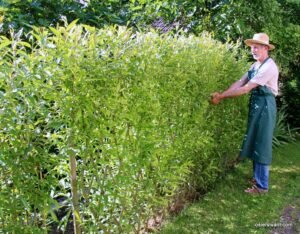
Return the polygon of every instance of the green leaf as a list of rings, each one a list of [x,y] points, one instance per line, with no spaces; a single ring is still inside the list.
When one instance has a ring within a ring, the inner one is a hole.
[[[69,31],[75,26],[79,19],[77,19],[73,21],[67,26],[66,31]]]
[[[13,42],[9,41],[2,41],[0,45],[0,49],[4,49],[3,48],[8,46]]]
[[[28,48],[31,48],[31,45],[29,43],[22,41],[18,42],[19,45],[22,45]]]

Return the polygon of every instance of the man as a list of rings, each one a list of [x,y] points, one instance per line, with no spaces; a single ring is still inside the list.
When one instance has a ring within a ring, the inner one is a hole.
[[[250,69],[247,73],[243,75],[241,79],[232,84],[226,91],[220,93],[218,92],[213,93],[211,101],[216,106],[221,100],[243,95],[251,92],[249,103],[249,109],[247,130],[244,139],[240,153],[240,157],[247,157],[253,160],[253,178],[249,181],[254,185],[244,191],[247,193],[264,193],[268,192],[269,170],[269,166],[272,160],[272,140],[276,119],[276,106],[275,97],[278,93],[278,76],[279,74],[277,66],[273,60],[269,57],[268,52],[276,47],[270,44],[268,34],[262,33],[254,34],[253,39],[245,40],[246,45],[250,46],[253,57],[256,61],[255,63],[251,65]]]

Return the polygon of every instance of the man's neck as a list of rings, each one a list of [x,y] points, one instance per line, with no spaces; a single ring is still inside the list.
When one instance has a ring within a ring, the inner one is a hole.
[[[260,57],[257,61],[260,63],[261,63],[267,59],[269,57],[268,54],[264,54],[266,55]]]

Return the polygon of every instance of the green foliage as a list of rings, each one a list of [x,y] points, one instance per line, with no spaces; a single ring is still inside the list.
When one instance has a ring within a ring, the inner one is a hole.
[[[64,0],[52,1],[42,0],[38,1],[30,0],[3,0],[2,7],[2,13],[4,16],[4,28],[6,32],[9,28],[13,28],[18,31],[22,27],[29,29],[30,25],[43,26],[48,26],[52,24],[56,24],[59,20],[61,16],[66,14],[68,11],[68,16],[72,19],[80,8],[81,5],[76,1],[72,0]]]
[[[100,28],[111,24],[126,25],[140,30],[149,31],[151,27],[160,28],[162,32],[182,30],[187,33],[199,35],[204,31],[209,31],[215,38],[224,42],[229,40],[233,41],[242,40],[252,37],[254,33],[263,31],[268,33],[276,49],[272,54],[280,68],[280,76],[283,98],[278,102],[283,102],[288,105],[287,110],[289,123],[295,127],[300,127],[300,112],[295,113],[295,102],[299,103],[300,88],[299,83],[299,63],[300,5],[298,0],[277,0],[261,1],[255,0],[251,1],[245,0],[210,0],[192,1],[182,0],[178,1],[170,0],[165,1],[151,0],[127,0],[117,1],[113,0],[105,1],[83,1],[69,0],[49,1],[43,0],[39,1],[27,0],[2,0],[0,7],[0,25],[2,20],[4,34],[8,34],[10,28],[17,30],[24,26],[24,31],[28,31],[31,25],[39,26],[60,25],[64,24],[62,19],[67,18],[69,22],[78,19],[80,23],[86,24]],[[291,83],[296,83],[296,88],[291,88]]]
[[[287,116],[288,121],[292,127],[300,127],[300,111],[298,107],[300,102],[300,80],[299,75],[300,43],[300,24],[296,25],[297,24],[288,23],[282,30],[278,31],[274,29],[273,37],[278,43],[276,51],[276,59],[281,67],[281,83],[283,97],[281,103],[286,106],[286,110]]]
[[[67,17],[70,22],[76,19],[80,19],[80,22],[100,27],[108,23],[111,24],[126,24],[127,20],[125,10],[127,9],[121,9],[124,5],[123,1],[90,1],[87,5],[82,2],[74,0],[59,0],[55,1],[41,0],[37,1],[33,0],[3,0],[0,11],[4,16],[4,30],[7,31],[11,28],[18,30],[22,27],[24,27],[26,31],[30,30],[30,26],[44,26],[46,27],[58,24],[63,25],[62,18]]]
[[[67,18],[71,22],[76,19],[78,19],[80,23],[86,24],[100,28],[106,25],[118,24],[119,25],[136,25],[137,20],[142,21],[142,17],[146,8],[144,3],[136,1],[129,1],[125,0],[119,1],[113,0],[99,1],[93,0],[89,1],[65,0],[50,1],[46,0],[2,0],[0,7],[0,15],[4,16],[3,24],[4,32],[7,32],[11,28],[18,30],[22,27],[27,31],[31,30],[31,26],[42,26],[46,27],[50,26],[63,25],[62,18]]]
[[[285,144],[296,141],[297,131],[300,128],[290,128],[290,126],[287,122],[287,116],[286,109],[283,107],[278,111],[277,116],[276,123],[273,136],[273,145],[274,147],[278,147],[284,144]]]
[[[217,177],[224,168],[231,152],[235,152],[240,143],[243,129],[239,127],[246,115],[245,98],[231,100],[216,108],[209,105],[210,93],[218,89],[222,89],[242,74],[246,64],[244,59],[236,61],[237,45],[219,43],[204,34],[200,37],[173,35],[159,36],[156,32],[138,33],[119,27],[111,27],[100,30],[87,26],[77,26],[75,21],[64,27],[36,28],[27,35],[28,42],[21,41],[22,31],[12,33],[10,37],[1,36],[0,51],[0,101],[0,142],[0,168],[1,189],[0,200],[0,229],[6,232],[41,233],[55,228],[65,231],[73,208],[78,210],[77,217],[84,232],[123,233],[141,230],[148,218],[157,212],[167,207],[168,203],[184,183],[191,182],[198,190],[205,190]],[[77,166],[76,179],[69,165],[75,158]],[[74,199],[74,186],[78,190],[79,204]]]
[[[253,34],[264,31],[270,35],[271,43],[275,44],[276,48],[271,54],[280,68],[280,80],[283,97],[278,102],[282,102],[287,105],[288,120],[292,127],[300,127],[300,114],[298,106],[300,102],[300,82],[298,74],[300,73],[299,61],[300,41],[300,21],[299,17],[300,7],[299,1],[285,0],[256,1],[238,0],[240,1],[233,0],[221,1],[181,1],[177,4],[173,4],[175,1],[166,1],[160,8],[169,9],[160,12],[156,17],[161,17],[165,20],[158,25],[163,29],[171,30],[179,27],[190,33],[199,34],[204,30],[212,33],[216,39],[223,41],[234,41],[252,38]]]

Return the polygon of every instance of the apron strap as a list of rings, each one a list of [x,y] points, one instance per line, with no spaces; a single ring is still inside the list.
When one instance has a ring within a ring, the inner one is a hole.
[[[270,57],[269,57],[265,59],[261,64],[257,70],[257,73],[258,71],[263,65]]]
[[[259,70],[270,57],[269,57],[265,59],[257,69],[252,68],[252,69],[248,71],[248,78],[247,76],[248,81],[252,79],[252,77],[256,75],[257,74]]]

